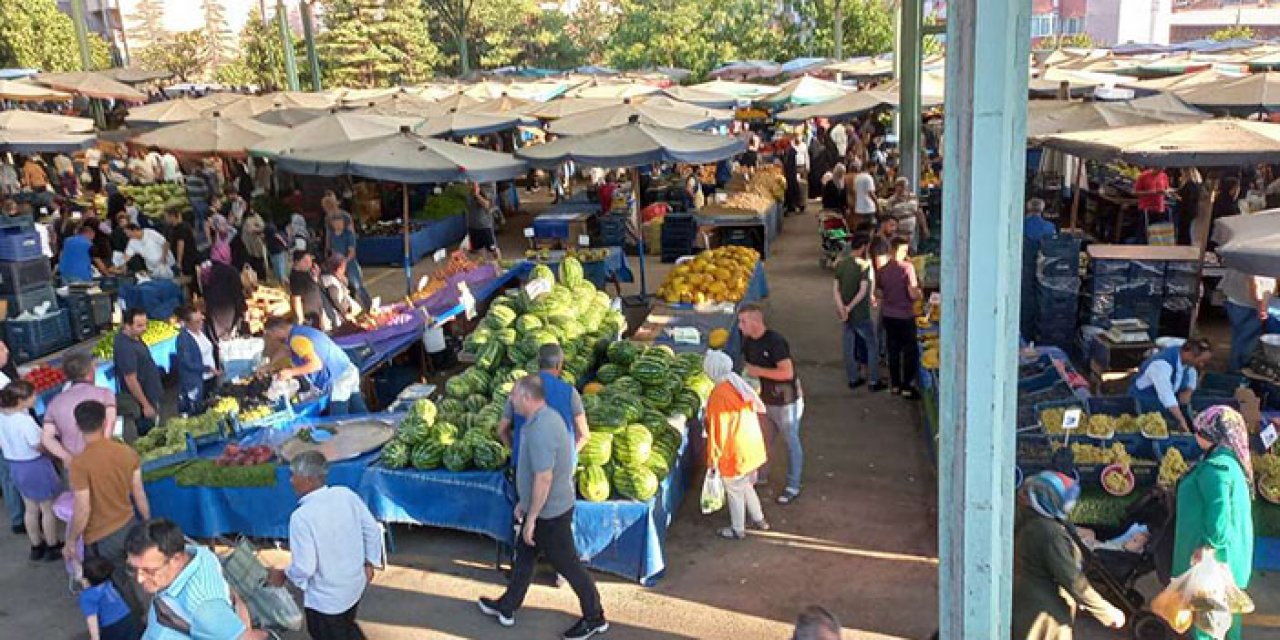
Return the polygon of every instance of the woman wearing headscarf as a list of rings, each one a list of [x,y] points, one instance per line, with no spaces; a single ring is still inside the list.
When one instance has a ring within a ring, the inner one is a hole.
[[[205,314],[209,333],[218,341],[233,338],[237,329],[247,310],[246,298],[241,281],[240,273],[232,266],[229,246],[225,242],[214,245],[211,255],[211,261],[201,272],[201,284],[205,299]]]
[[[1094,590],[1083,573],[1081,552],[1072,539],[1068,517],[1080,494],[1080,486],[1071,478],[1055,471],[1045,471],[1026,479],[1020,497],[1020,504],[1015,523],[1012,629],[1013,640],[1070,640],[1077,611],[1083,608],[1106,626],[1119,629],[1125,625],[1125,615]]]
[[[704,371],[716,384],[708,399],[705,414],[705,421],[707,437],[706,460],[708,468],[718,468],[724,484],[730,519],[730,526],[719,530],[718,536],[728,539],[744,539],[746,516],[750,516],[752,525],[759,530],[768,530],[769,526],[764,516],[759,498],[754,488],[755,472],[767,462],[767,453],[758,417],[766,411],[763,403],[749,384],[734,372],[732,359],[722,351],[709,350],[704,358]]]
[[[1246,590],[1251,578],[1254,538],[1252,512],[1253,476],[1246,423],[1240,412],[1225,406],[1212,406],[1195,417],[1193,425],[1197,442],[1206,452],[1205,458],[1188,472],[1178,483],[1172,575],[1179,576],[1187,571],[1202,548],[1212,548],[1218,560],[1228,565],[1238,587]],[[1241,618],[1237,616],[1226,638],[1241,639]],[[1209,635],[1195,628],[1191,637],[1207,639]]]
[[[310,250],[311,235],[305,217],[299,213],[293,213],[289,224],[286,229],[286,234],[292,244],[291,250]]]
[[[809,181],[810,189],[809,198],[820,198],[822,194],[822,176],[833,169],[841,159],[832,140],[828,129],[821,126],[809,148],[810,158],[810,176]]]
[[[831,171],[822,177],[822,193],[821,200],[823,210],[828,210],[838,212],[843,216],[847,214],[847,195],[844,187],[846,170],[842,163],[837,163]]]

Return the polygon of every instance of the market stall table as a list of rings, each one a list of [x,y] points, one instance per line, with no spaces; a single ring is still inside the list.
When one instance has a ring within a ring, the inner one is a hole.
[[[415,263],[434,251],[460,243],[467,233],[465,215],[452,215],[441,219],[417,224],[409,236],[411,262]],[[402,235],[373,237],[365,236],[360,238],[357,244],[357,259],[361,264],[372,265],[402,265],[404,260],[404,239]]]
[[[497,541],[509,544],[512,540],[515,492],[503,471],[475,471],[453,472],[441,470],[389,469],[372,464],[365,470],[358,490],[377,520],[389,523],[409,524],[452,529],[485,535]]]
[[[527,261],[522,261],[513,265],[500,275],[478,287],[471,289],[472,296],[476,303],[487,300],[529,273],[534,265]],[[454,304],[438,313],[432,312],[432,326],[441,326],[456,317],[465,314],[467,310],[467,304],[460,300]]]
[[[591,262],[582,261],[584,277],[600,290],[609,282],[622,282],[629,283],[634,281],[634,275],[628,266],[625,253],[621,247],[606,247],[607,255],[603,261]],[[566,252],[559,250],[549,252],[546,259],[541,261],[557,273]]]
[[[732,305],[724,304],[701,306],[655,302],[650,313],[632,337],[632,341],[668,345],[678,352],[701,352],[707,350],[707,339],[712,330],[720,328],[729,330],[730,336],[722,350],[738,359],[741,340],[735,311],[743,304],[760,300],[768,296],[768,286],[762,262],[757,262],[754,272],[741,301]],[[669,331],[681,327],[696,328],[701,334],[699,343],[677,342]]]
[[[736,229],[745,229],[757,234],[759,245],[754,247],[760,251],[762,260],[768,256],[770,246],[777,238],[781,231],[782,225],[781,205],[775,201],[763,214],[758,216],[733,214],[725,215],[698,213],[695,217],[700,226],[712,227],[721,232]]]
[[[118,297],[123,302],[125,310],[137,307],[145,309],[150,320],[169,320],[184,300],[182,289],[177,282],[171,279],[152,279],[145,281],[134,282],[120,281],[118,288]]]

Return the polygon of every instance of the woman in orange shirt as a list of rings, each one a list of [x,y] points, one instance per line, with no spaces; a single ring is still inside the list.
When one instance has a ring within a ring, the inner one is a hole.
[[[706,461],[708,468],[717,468],[723,480],[730,517],[730,526],[719,530],[718,534],[725,539],[745,539],[745,517],[749,515],[753,526],[760,530],[769,530],[754,486],[755,472],[767,462],[766,448],[759,421],[759,415],[764,413],[764,405],[751,387],[733,371],[733,360],[723,352],[711,350],[704,357],[704,370],[716,384],[707,402],[704,421],[707,434]]]

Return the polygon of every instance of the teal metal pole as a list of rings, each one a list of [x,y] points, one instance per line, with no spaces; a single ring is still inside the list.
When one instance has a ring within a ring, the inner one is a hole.
[[[1024,181],[1026,114],[1029,53],[1029,3],[955,0],[948,7],[947,43],[948,53],[945,116],[942,361],[948,363],[941,373],[939,473],[940,637],[950,640],[987,640],[1010,637],[1014,495],[1016,386],[1022,239],[1021,226]]]
[[[284,57],[285,67],[289,91],[300,91],[300,86],[297,71],[293,40],[287,18],[287,11],[282,0],[277,0],[276,16]]]
[[[72,14],[82,68],[85,71],[91,71],[93,67],[92,56],[88,41],[88,33],[85,21],[83,0],[71,0]],[[100,130],[105,129],[106,123],[101,101],[97,99],[91,99],[90,103],[96,127]]]
[[[314,32],[312,3],[308,0],[299,3],[301,14],[307,55],[311,78],[312,90],[316,92],[322,91],[322,84]]]
[[[899,93],[898,130],[901,159],[899,173],[909,179],[910,189],[918,191],[921,171],[921,147],[920,143],[921,113],[922,24],[923,0],[903,0],[901,4],[898,34],[898,54],[895,58],[899,76]]]

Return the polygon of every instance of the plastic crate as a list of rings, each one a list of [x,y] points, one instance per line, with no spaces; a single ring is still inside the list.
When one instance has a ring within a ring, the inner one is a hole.
[[[1086,403],[1090,416],[1101,415],[1116,417],[1121,415],[1128,414],[1136,418],[1139,414],[1137,400],[1128,396],[1095,396],[1087,399]],[[1144,444],[1146,439],[1141,433],[1121,433],[1117,432],[1107,441],[1117,441],[1123,444],[1130,455],[1139,455],[1145,448]]]
[[[2,296],[7,301],[8,317],[15,318],[25,312],[35,312],[36,308],[45,303],[50,303],[48,310],[58,309],[58,300],[54,289],[50,286],[46,285]]]
[[[42,257],[42,250],[40,236],[33,230],[25,230],[19,227],[0,228],[0,260],[7,261],[23,261]]]
[[[1199,445],[1194,436],[1188,435],[1172,435],[1168,440],[1151,442],[1154,456],[1157,461],[1162,460],[1166,450],[1173,448],[1177,449],[1182,455],[1185,461],[1189,464],[1202,458],[1205,452]]]
[[[1059,234],[1040,239],[1039,254],[1046,257],[1061,258],[1069,258],[1078,263],[1081,245],[1081,241],[1078,236]]]
[[[39,319],[27,320],[10,319],[3,322],[6,342],[16,362],[26,362],[72,345],[72,337],[69,319],[65,311],[59,310],[53,314]]]
[[[82,341],[93,337],[98,334],[98,326],[94,321],[92,311],[88,309],[81,309],[75,310],[69,309],[65,309],[66,313],[68,314],[72,336],[74,341]]]
[[[1063,379],[1055,367],[1035,375],[1020,379],[1018,382],[1018,390],[1019,394],[1034,392],[1049,388]]]
[[[23,215],[9,216],[0,216],[0,229],[16,228],[22,231],[28,231],[35,232],[34,221],[34,217],[28,213]]]
[[[1049,438],[1064,438],[1065,434],[1061,435],[1057,434],[1049,434],[1044,432],[1044,426],[1040,421],[1040,416],[1046,409],[1063,408],[1061,409],[1079,408],[1083,414],[1087,414],[1087,408],[1084,400],[1076,398],[1070,399],[1036,403],[1033,408],[1037,423],[1041,429],[1040,433]],[[1081,431],[1077,428],[1077,432]]]
[[[50,262],[42,256],[37,255],[37,259],[5,262],[0,260],[0,294],[9,295],[38,287],[52,285],[52,275]]]

